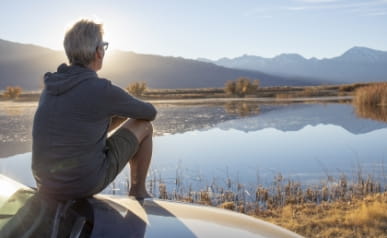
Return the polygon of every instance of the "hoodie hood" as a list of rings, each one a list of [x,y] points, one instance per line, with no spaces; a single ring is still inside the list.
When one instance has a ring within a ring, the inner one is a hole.
[[[44,82],[47,93],[54,95],[60,95],[68,91],[79,84],[86,80],[93,78],[97,78],[96,72],[90,69],[81,66],[75,65],[71,65],[69,66],[65,64],[61,64],[55,73],[47,72],[44,76]]]

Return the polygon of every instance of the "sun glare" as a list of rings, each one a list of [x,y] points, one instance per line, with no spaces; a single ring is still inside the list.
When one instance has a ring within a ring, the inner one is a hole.
[[[114,50],[122,50],[129,51],[141,44],[141,40],[145,33],[142,30],[142,25],[137,21],[129,16],[125,15],[115,14],[115,15],[104,12],[103,16],[99,15],[91,15],[79,16],[66,23],[63,28],[63,35],[77,22],[82,19],[88,19],[97,23],[103,24],[104,33],[103,40],[109,42],[109,51]]]
[[[12,181],[1,175],[0,176],[0,206],[12,195],[20,188],[19,186],[15,186],[15,185]]]
[[[123,35],[125,31],[124,30],[120,28],[120,24],[114,24],[114,22],[110,21],[102,21],[102,22],[104,26],[104,40],[108,42],[109,42],[109,48],[111,45],[111,49],[122,49],[125,41],[126,37],[127,36]]]

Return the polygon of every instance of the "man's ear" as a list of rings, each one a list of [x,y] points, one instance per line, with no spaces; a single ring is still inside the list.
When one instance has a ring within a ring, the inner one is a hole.
[[[99,48],[97,48],[96,51],[95,59],[100,60],[102,60],[104,56],[104,54],[103,50],[102,50]]]

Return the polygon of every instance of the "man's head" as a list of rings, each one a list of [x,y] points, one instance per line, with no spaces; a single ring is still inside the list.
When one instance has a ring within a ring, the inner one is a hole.
[[[102,63],[105,52],[105,48],[107,47],[107,43],[103,41],[103,24],[98,24],[92,21],[82,19],[74,24],[70,29],[66,32],[64,40],[64,46],[66,54],[69,60],[70,64],[74,65],[75,64],[80,65],[91,68],[96,71],[102,68]]]

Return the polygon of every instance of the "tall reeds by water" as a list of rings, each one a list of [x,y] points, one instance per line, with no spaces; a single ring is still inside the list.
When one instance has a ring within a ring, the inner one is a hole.
[[[147,189],[156,198],[200,204],[220,207],[248,214],[258,214],[267,212],[271,210],[285,207],[289,205],[320,204],[324,202],[347,201],[354,199],[364,198],[369,195],[387,192],[387,178],[382,168],[382,174],[376,175],[363,175],[361,168],[350,177],[346,173],[336,177],[328,176],[316,184],[311,185],[287,178],[280,174],[277,174],[270,183],[260,184],[259,179],[255,185],[239,183],[238,178],[233,179],[227,175],[223,178],[204,178],[200,174],[192,176],[183,175],[183,171],[179,166],[176,170],[176,176],[168,178],[163,178],[160,172],[156,170],[151,170],[148,176],[147,183]],[[112,193],[116,193],[119,186],[115,184],[112,188]],[[130,182],[126,181],[124,186],[128,186]],[[126,192],[121,190],[119,193]],[[382,163],[381,167],[385,167]]]
[[[359,178],[359,180],[354,182],[349,182],[347,176],[343,175],[335,181],[325,181],[318,185],[310,186],[304,186],[299,182],[286,179],[280,174],[274,177],[272,184],[266,187],[262,185],[258,185],[255,189],[251,188],[239,183],[234,185],[229,189],[224,188],[213,184],[201,189],[199,193],[192,192],[178,196],[184,200],[196,203],[222,207],[249,214],[281,207],[291,204],[297,204],[330,202],[340,200],[348,201],[355,197],[364,197],[370,194],[380,193],[386,191],[386,188],[376,181],[370,176],[366,178]]]
[[[356,112],[359,116],[376,120],[387,122],[387,83],[378,83],[367,86],[358,88],[355,92],[355,96],[353,100],[353,103],[356,109]]]
[[[206,180],[199,175],[191,178],[183,175],[181,168],[177,167],[176,177],[162,179],[161,175],[155,170],[151,171],[147,184],[149,190],[156,198],[213,206],[238,212],[257,217],[284,227],[307,237],[381,237],[387,230],[387,215],[385,211],[387,207],[387,179],[381,163],[382,170],[380,175],[371,174],[364,176],[361,167],[349,177],[346,173],[336,177],[328,176],[319,183],[312,185],[307,185],[299,181],[288,179],[280,174],[275,175],[270,183],[264,185],[259,183],[259,178],[256,185],[250,185],[239,183],[238,178],[232,179],[227,175],[222,179]],[[202,187],[193,186],[191,179],[203,185]]]

